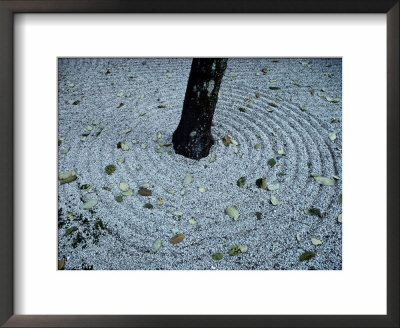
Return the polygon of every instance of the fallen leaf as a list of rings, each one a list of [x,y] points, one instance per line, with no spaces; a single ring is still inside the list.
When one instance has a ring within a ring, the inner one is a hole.
[[[176,244],[182,242],[182,241],[184,238],[184,234],[178,234],[176,235],[170,239],[170,243],[172,244]]]
[[[134,190],[130,189],[126,191],[124,191],[123,190],[122,195],[127,196],[132,196],[133,195],[133,191]]]
[[[339,177],[335,175],[333,175],[332,178],[334,178],[336,180],[340,180],[340,177]]]
[[[267,162],[270,167],[272,167],[276,165],[276,163],[275,159],[272,158],[267,161],[269,162]]]
[[[307,252],[303,253],[300,257],[300,261],[303,261],[308,260],[314,257],[315,255],[315,253],[313,252]]]
[[[130,189],[128,184],[124,182],[121,182],[119,186],[120,190],[123,191],[128,191]]]
[[[269,106],[277,108],[277,105],[274,103],[268,103]]]
[[[126,134],[132,131],[132,129],[128,128],[129,129],[124,129],[120,131],[120,134]]]
[[[183,185],[188,185],[192,182],[192,178],[191,174],[187,174],[183,181]]]
[[[279,200],[274,196],[273,197],[272,195],[270,200],[272,205],[277,206],[279,204]]]
[[[283,148],[281,148],[278,150],[278,154],[281,155],[285,155],[285,152]]]
[[[280,185],[279,183],[274,183],[276,184],[268,184],[267,186],[268,190],[273,191],[279,189]]]
[[[341,223],[342,223],[342,214],[341,212],[338,216],[338,222]]]
[[[206,192],[206,189],[202,187],[200,187],[199,186],[198,191],[202,193]]]
[[[71,234],[75,231],[79,229],[75,226],[73,226],[67,229],[66,230],[64,234],[64,236],[67,236]]]
[[[117,107],[118,108],[122,108],[120,107],[124,106],[124,103],[120,103]]]
[[[222,139],[223,142],[225,146],[229,146],[229,145],[231,142],[231,138],[228,136],[224,136]]]
[[[145,205],[144,203],[144,208],[151,209],[153,209],[154,206],[152,204],[148,203],[146,203]]]
[[[301,239],[300,234],[297,234],[296,237],[297,240],[300,241],[301,241]]]
[[[272,90],[280,90],[281,88],[280,87],[270,86],[269,89]]]
[[[73,102],[73,105],[78,105],[80,102],[80,100],[77,100]]]
[[[256,149],[258,149],[262,146],[260,144],[256,144],[254,147]]]
[[[313,178],[317,181],[316,182],[322,185],[329,186],[331,186],[335,184],[335,180],[327,178],[327,177],[326,177],[317,176]]]
[[[193,225],[197,224],[197,221],[193,219],[189,219],[188,222]]]
[[[173,214],[173,215],[179,218],[181,218],[183,216],[183,212],[177,210],[171,213]]]
[[[313,88],[310,92],[312,96],[313,94],[314,96],[314,92],[315,92]]]
[[[157,201],[156,201],[158,205],[162,205],[164,202],[165,201],[161,198],[157,198]]]
[[[255,213],[256,215],[257,220],[261,220],[262,218],[262,213],[261,212],[257,212]]]
[[[94,207],[98,202],[98,201],[94,199],[91,199],[89,200],[83,204],[82,208],[88,210]]]
[[[256,93],[255,96],[256,98],[260,98],[260,94],[258,93]]]
[[[260,178],[256,180],[256,184],[258,188],[266,189],[267,187],[266,180],[262,178]]]
[[[224,255],[221,253],[214,253],[212,256],[213,259],[218,261],[222,259]]]
[[[65,262],[65,260],[58,260],[58,270],[63,270]]]
[[[162,245],[162,240],[159,238],[158,238],[154,241],[153,246],[153,251],[156,252],[159,250]]]
[[[229,253],[230,256],[236,256],[242,253],[241,246],[239,245],[232,245],[228,253]]]
[[[338,200],[339,198],[339,203],[342,203],[342,194],[340,194]]]
[[[138,191],[138,195],[139,194],[142,196],[150,196],[152,195],[152,191],[148,189],[144,188],[140,188]]]
[[[228,216],[232,218],[236,221],[240,215],[238,211],[235,207],[229,206],[228,206],[225,211],[225,212]]]
[[[305,107],[301,107],[300,110],[304,112],[306,112],[306,108]]]
[[[244,177],[242,177],[237,180],[237,185],[238,187],[242,187],[244,186],[246,182],[246,178]]]
[[[115,197],[115,200],[118,202],[122,202],[123,201],[123,197],[119,195]]]
[[[211,163],[215,162],[216,158],[216,155],[214,154],[212,154],[210,158],[210,163]]]
[[[322,218],[322,215],[320,210],[316,208],[312,208],[308,210],[304,210],[304,213],[307,215],[312,215],[317,216],[321,218]]]
[[[321,245],[322,243],[322,241],[318,239],[314,238],[311,238],[311,240],[312,244],[318,246],[316,245]]]
[[[267,71],[267,68],[263,68],[262,71],[264,74],[267,73],[268,69]]]
[[[336,139],[336,134],[334,133],[329,133],[328,135],[330,140],[333,141]]]

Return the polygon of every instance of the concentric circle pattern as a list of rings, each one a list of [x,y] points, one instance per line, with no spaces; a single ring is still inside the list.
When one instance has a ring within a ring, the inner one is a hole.
[[[121,59],[75,59],[59,60],[59,137],[65,137],[59,148],[59,172],[76,170],[78,179],[59,186],[59,259],[65,259],[65,269],[86,269],[195,270],[342,269],[341,226],[337,218],[342,211],[340,199],[342,183],[341,59],[229,59],[214,116],[212,131],[216,141],[208,157],[195,161],[175,154],[170,143],[180,118],[191,63],[191,59],[143,58]],[[333,186],[319,185],[310,174],[317,174],[326,178],[339,177]],[[120,182],[126,182],[134,192],[132,196],[124,196],[122,202],[117,202],[114,197],[121,195]],[[266,179],[267,185],[279,183],[279,189],[271,191],[257,187],[256,182],[260,177]],[[232,245],[244,245],[248,250],[236,256],[227,254]],[[236,206],[240,214],[236,221],[224,213],[227,206]],[[139,185],[149,184],[152,196],[138,195]],[[81,208],[89,198],[99,201],[90,211]],[[172,245],[169,240],[177,233],[185,234],[183,241]],[[300,255],[308,251],[314,252],[316,256],[306,261],[299,261]],[[227,134],[239,144],[225,146],[221,140]],[[303,211],[318,208],[323,216],[308,215]],[[105,171],[105,166],[115,164],[116,171],[109,176]],[[153,244],[159,237],[163,243],[157,252],[153,250]],[[190,173],[193,179],[191,184],[183,186],[182,181]],[[216,251],[225,254],[219,262],[211,257]],[[247,180],[242,188],[236,184],[241,176]],[[124,142],[130,150],[118,148],[118,142]],[[271,204],[271,195],[280,200],[278,205]],[[313,245],[311,237],[320,240],[323,244]],[[168,144],[157,151],[157,146],[164,141]],[[83,184],[90,184],[90,190],[80,189]],[[160,131],[162,137],[156,141],[152,140]],[[267,163],[270,159],[277,161],[273,167]],[[153,204],[153,209],[144,208],[145,203]],[[262,213],[262,219],[257,221],[256,212]],[[157,204],[157,198],[163,198],[164,204]],[[173,211],[183,212],[180,218]],[[206,192],[199,192],[198,188],[205,188]],[[127,134],[120,131],[131,128]],[[337,139],[329,137],[334,132]]]

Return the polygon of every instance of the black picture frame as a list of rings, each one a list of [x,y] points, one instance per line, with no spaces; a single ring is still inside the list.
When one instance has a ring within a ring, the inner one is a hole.
[[[0,229],[0,323],[6,327],[143,327],[157,326],[193,327],[197,326],[254,327],[399,327],[399,178],[399,31],[399,0],[206,0],[198,1],[176,0],[57,0],[0,0],[0,61],[1,65],[0,82],[0,148],[2,152],[0,159],[0,204],[1,208]],[[13,281],[13,231],[14,205],[14,192],[13,181],[14,173],[13,116],[13,39],[14,17],[15,13],[385,13],[387,18],[387,315],[295,315],[289,316],[275,315],[229,316],[219,315],[171,316],[87,315],[14,315]]]

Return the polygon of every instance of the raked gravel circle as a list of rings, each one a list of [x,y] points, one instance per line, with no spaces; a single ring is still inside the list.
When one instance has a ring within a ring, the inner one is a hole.
[[[342,224],[337,220],[343,206],[339,201],[342,185],[342,68],[340,59],[265,59],[257,58],[229,59],[213,121],[212,133],[216,141],[208,157],[196,161],[175,154],[172,146],[166,146],[164,152],[157,152],[156,147],[162,141],[170,143],[180,118],[191,63],[191,59],[141,58],[88,58],[59,59],[59,137],[65,137],[58,149],[59,172],[76,170],[77,180],[59,186],[59,260],[64,260],[64,269],[127,270],[303,270],[337,270],[342,268]],[[334,175],[340,177],[333,186],[320,186],[310,174],[317,174],[330,178]],[[280,189],[272,191],[257,188],[255,181],[265,177],[267,184],[279,182]],[[122,202],[117,202],[114,197],[121,195],[120,182],[127,182],[134,192],[133,196],[124,196]],[[231,245],[247,246],[248,251],[233,257],[228,254]],[[224,213],[227,206],[236,206],[240,214],[237,222]],[[138,195],[138,186],[149,183],[152,196]],[[225,146],[221,140],[226,134],[238,142],[237,153],[233,144]],[[82,206],[89,198],[99,201],[91,210],[83,210]],[[304,209],[319,208],[323,218],[305,214]],[[185,234],[182,242],[172,245],[169,240],[177,233]],[[307,251],[315,252],[315,257],[301,262],[298,257]],[[181,184],[187,174],[192,174],[193,182],[185,187]],[[105,167],[113,163],[117,168],[112,175],[106,174]],[[163,243],[156,253],[152,245],[159,237]],[[124,142],[131,148],[127,151],[117,148],[118,142]],[[237,186],[237,180],[244,175],[246,182],[242,188]],[[218,261],[211,257],[217,251],[225,256]],[[270,203],[271,195],[279,199],[277,207]],[[73,226],[78,228],[66,237],[65,230]],[[311,237],[322,241],[322,245],[313,245]],[[272,157],[277,164],[271,168],[267,163]],[[325,97],[339,98],[339,102],[330,102]],[[159,131],[162,137],[156,142],[152,140]],[[78,187],[85,184],[92,186],[86,191]],[[182,211],[181,219],[174,215],[173,211]],[[257,221],[256,212],[262,212],[262,219]],[[153,209],[144,208],[145,203],[152,203]],[[157,205],[157,198],[162,198],[165,204]],[[329,133],[337,134],[333,142],[329,137]],[[104,224],[100,230],[96,218]],[[85,141],[81,141],[82,134],[88,134]],[[285,155],[277,154],[280,149],[284,149]],[[128,133],[120,133],[125,129],[133,129]],[[205,188],[206,192],[199,192],[197,188]],[[210,163],[212,155],[217,159]]]

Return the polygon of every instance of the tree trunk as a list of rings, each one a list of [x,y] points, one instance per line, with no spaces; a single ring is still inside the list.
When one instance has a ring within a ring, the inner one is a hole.
[[[219,90],[228,59],[205,58],[203,59],[193,59],[187,87],[180,122],[173,135],[173,144],[176,153],[192,159],[199,159],[208,156],[210,148],[214,144],[214,140],[211,134],[211,127],[214,111],[217,103]]]

